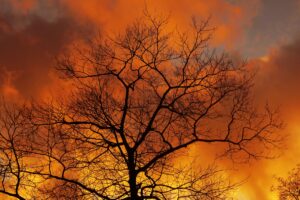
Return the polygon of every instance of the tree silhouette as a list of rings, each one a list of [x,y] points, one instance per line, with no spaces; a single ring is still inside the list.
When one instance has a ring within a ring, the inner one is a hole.
[[[220,143],[224,149],[223,153],[236,161],[244,161],[249,159],[270,156],[270,151],[281,141],[273,132],[281,126],[275,114],[268,106],[260,113],[252,105],[250,92],[253,81],[253,75],[243,63],[235,62],[228,56],[209,49],[209,42],[213,31],[209,26],[207,21],[198,22],[194,19],[190,29],[183,33],[170,31],[167,19],[146,15],[146,17],[132,24],[122,33],[114,37],[100,36],[98,40],[90,42],[87,46],[73,49],[72,53],[59,58],[58,69],[63,77],[69,80],[71,93],[65,99],[43,104],[34,104],[26,110],[26,119],[31,126],[22,153],[35,161],[20,169],[21,173],[33,178],[37,186],[35,195],[39,195],[46,199],[217,199],[225,199],[228,191],[235,186],[222,179],[220,171],[213,167],[202,170],[194,170],[192,166],[178,165],[179,159],[183,159],[188,146],[206,143]],[[14,195],[18,195],[17,183]]]
[[[279,199],[282,200],[299,200],[300,198],[300,165],[297,165],[297,167],[290,171],[287,178],[277,177],[276,176],[277,184],[277,185],[272,187],[273,192],[274,191],[277,191],[279,194]]]
[[[23,173],[26,169],[25,159],[29,156],[30,157],[26,150],[27,144],[25,139],[23,139],[27,137],[26,123],[26,119],[24,117],[23,108],[10,105],[6,104],[5,102],[1,102],[0,107],[0,173],[0,178],[1,182],[0,187],[0,194],[1,194],[22,200],[26,199],[23,191],[26,184],[26,188],[31,188],[35,187],[35,185],[27,174]]]

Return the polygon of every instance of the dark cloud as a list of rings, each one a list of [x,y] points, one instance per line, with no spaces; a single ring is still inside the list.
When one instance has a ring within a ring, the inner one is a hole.
[[[253,18],[252,24],[247,31],[246,40],[240,48],[244,55],[251,58],[263,56],[268,53],[269,49],[276,44],[279,46],[284,43],[288,41],[290,42],[290,38],[294,38],[295,36],[300,30],[299,23],[300,25],[300,4],[299,0],[290,0],[286,1],[280,0],[261,0],[260,5],[256,10],[258,13],[254,19]]]
[[[44,15],[40,14],[39,6],[35,12],[28,12],[25,14],[19,13],[12,10],[8,3],[4,4],[4,8],[0,9],[0,67],[5,68],[6,71],[13,71],[16,75],[13,83],[17,90],[21,92],[26,97],[33,96],[43,85],[48,84],[50,80],[48,75],[49,69],[55,65],[54,59],[66,46],[70,44],[78,37],[82,38],[89,34],[90,26],[79,23],[64,10],[64,14],[54,14],[63,10],[58,4],[54,11],[48,11],[48,18]],[[2,80],[0,80],[3,84],[5,77],[2,76]]]
[[[300,112],[300,107],[299,103],[300,99],[300,58],[299,54],[300,50],[300,34],[294,41],[288,44],[284,45],[279,48],[273,49],[268,57],[267,62],[260,62],[261,68],[261,74],[259,84],[261,85],[259,86],[261,93],[268,97],[271,101],[275,101],[279,104],[286,108],[292,108],[296,112]]]

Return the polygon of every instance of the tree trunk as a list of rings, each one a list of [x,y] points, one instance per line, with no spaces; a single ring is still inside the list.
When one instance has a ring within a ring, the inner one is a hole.
[[[137,200],[139,199],[138,194],[138,190],[136,181],[137,175],[137,171],[136,173],[135,166],[134,156],[133,152],[132,154],[130,153],[128,157],[128,163],[129,177],[130,193],[130,199],[133,200]]]
[[[138,198],[138,190],[136,182],[136,175],[135,171],[131,172],[129,174],[130,193],[130,197],[132,197],[129,199],[133,200],[137,200]]]

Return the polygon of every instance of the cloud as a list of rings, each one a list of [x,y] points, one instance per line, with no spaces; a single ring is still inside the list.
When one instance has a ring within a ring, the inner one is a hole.
[[[256,12],[249,12],[249,7],[257,5],[259,1],[256,0],[246,6],[245,1],[239,1],[243,3],[234,3],[223,0],[216,0],[206,1],[202,0],[176,1],[169,0],[163,1],[156,0],[147,2],[136,0],[131,1],[123,0],[92,0],[86,1],[60,0],[29,0],[25,1],[11,0],[1,0],[0,15],[0,66],[4,66],[8,70],[13,71],[18,73],[17,78],[11,83],[18,92],[23,96],[28,97],[33,96],[43,89],[43,86],[50,84],[49,71],[55,64],[54,57],[65,51],[65,47],[77,42],[79,39],[92,36],[91,32],[102,29],[113,33],[121,31],[136,18],[140,16],[147,5],[150,11],[165,14],[170,13],[173,24],[178,24],[180,29],[190,23],[191,16],[202,17],[204,18],[212,15],[212,23],[217,29],[214,40],[216,44],[225,44],[225,46],[230,47],[238,41],[242,39],[245,26],[249,24]]]
[[[265,61],[257,62],[261,69],[259,87],[260,91],[265,91],[269,98],[274,100],[281,104],[286,109],[293,108],[295,112],[295,108],[300,109],[299,101],[300,99],[299,87],[300,85],[300,59],[299,55],[300,49],[300,35],[293,40],[293,41],[278,48],[273,48]]]
[[[280,106],[281,113],[281,117],[286,124],[285,129],[278,133],[286,136],[286,144],[281,156],[278,159],[261,161],[253,163],[249,166],[240,166],[239,174],[243,176],[251,175],[246,184],[241,187],[240,194],[242,194],[250,199],[274,199],[276,195],[275,193],[271,193],[270,188],[275,182],[274,175],[279,176],[286,176],[287,172],[295,166],[299,161],[300,154],[299,150],[300,138],[300,128],[299,124],[300,116],[300,95],[299,91],[300,83],[300,59],[299,55],[300,49],[300,35],[293,39],[290,43],[272,48],[269,54],[260,59],[251,60],[249,64],[259,67],[259,71],[255,81],[255,97],[263,102],[267,101],[274,105]]]
[[[102,25],[108,30],[118,31],[137,17],[141,16],[141,15],[146,6],[152,13],[168,15],[170,13],[172,20],[178,25],[184,26],[190,22],[191,15],[200,18],[206,18],[212,15],[212,24],[217,27],[215,38],[219,45],[221,43],[230,46],[242,38],[246,27],[250,25],[252,18],[256,15],[255,8],[260,4],[260,0],[246,1],[243,0],[236,4],[226,0],[212,0],[208,1],[204,0],[179,0],[175,2],[172,0],[159,1],[161,0],[146,1],[134,0],[129,1],[125,0],[113,0],[115,1],[103,0],[100,4],[98,0],[82,1],[64,0],[63,2],[64,6],[70,10],[79,20],[89,20]]]
[[[33,3],[29,4],[36,9],[20,6],[15,7],[14,2],[20,2],[18,1],[11,1],[13,2],[4,1],[4,5],[0,11],[0,66],[5,67],[6,70],[18,73],[18,75],[11,84],[18,91],[25,97],[29,97],[34,95],[43,88],[42,86],[47,84],[51,81],[48,75],[49,70],[55,65],[54,58],[63,51],[66,46],[74,42],[77,37],[85,37],[89,29],[88,25],[76,23],[75,19],[67,15],[55,15],[53,10],[52,14],[44,15],[38,14],[43,11],[39,10],[44,7]],[[57,7],[56,10],[61,10],[63,7]],[[16,11],[20,9],[20,13]]]
[[[242,54],[248,57],[254,57],[261,56],[267,53],[270,48],[274,47],[275,44],[278,47],[287,42],[291,42],[292,38],[294,38],[299,30],[300,16],[300,0],[291,0],[287,1],[277,0],[261,0],[259,5],[256,10],[257,14],[252,20],[252,24],[251,25],[246,32],[246,40],[240,44],[242,49]]]
[[[0,92],[2,93],[2,97],[0,98],[4,98],[3,97],[7,100],[12,101],[18,101],[16,100],[20,98],[20,95],[17,89],[14,87],[13,82],[14,81],[16,77],[16,73],[12,72],[13,71],[8,71],[4,68],[0,68],[0,81],[1,79],[0,86]]]

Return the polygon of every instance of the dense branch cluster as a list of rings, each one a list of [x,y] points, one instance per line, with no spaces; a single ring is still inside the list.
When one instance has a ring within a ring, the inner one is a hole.
[[[36,103],[20,111],[20,117],[15,112],[11,121],[7,113],[2,121],[0,166],[2,182],[0,192],[20,199],[29,198],[39,195],[44,199],[221,199],[225,199],[227,193],[233,186],[221,179],[220,171],[213,167],[198,171],[173,164],[180,153],[185,152],[187,147],[204,143],[221,143],[225,145],[224,155],[229,155],[234,160],[240,161],[246,159],[269,156],[268,152],[278,145],[279,139],[273,132],[281,126],[275,113],[267,107],[262,113],[258,112],[252,105],[250,94],[253,76],[243,63],[236,63],[225,54],[219,54],[209,49],[208,45],[212,32],[208,25],[208,21],[198,23],[194,20],[190,30],[185,33],[169,33],[167,20],[147,16],[146,19],[134,23],[121,34],[112,38],[103,36],[84,47],[72,49],[72,53],[59,59],[58,69],[62,75],[73,83],[71,87],[72,93],[63,100],[44,104]]]
[[[297,165],[294,169],[289,172],[288,177],[284,178],[280,177],[276,177],[277,181],[277,184],[271,188],[273,190],[277,192],[278,192],[280,200],[299,200],[300,198],[300,165]]]

